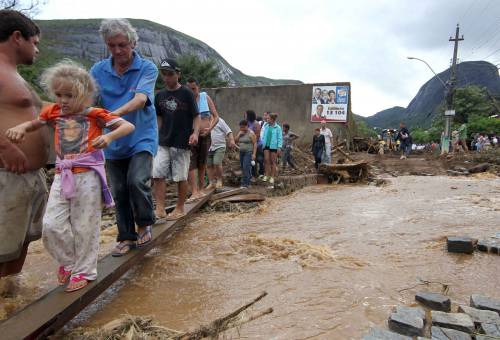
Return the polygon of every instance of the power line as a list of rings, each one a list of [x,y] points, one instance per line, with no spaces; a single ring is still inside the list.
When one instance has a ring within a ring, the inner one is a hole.
[[[497,53],[500,52],[500,48],[496,50],[487,56],[488,57],[483,58],[483,60],[487,59]]]
[[[463,23],[463,20],[466,14],[470,12],[471,8],[473,7],[476,2],[475,0],[471,0],[471,2],[467,9],[466,9],[460,17],[459,21],[457,22]]]

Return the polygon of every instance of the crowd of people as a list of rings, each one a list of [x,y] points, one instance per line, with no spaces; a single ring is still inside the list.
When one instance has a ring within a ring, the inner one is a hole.
[[[411,137],[410,133],[404,123],[401,123],[399,130],[389,129],[383,130],[379,138],[379,153],[384,154],[385,150],[399,152],[401,152],[401,159],[406,159],[412,151],[427,151],[439,154],[441,151],[441,146],[439,142],[435,141],[423,144],[416,144]],[[449,143],[449,151],[454,153],[474,151],[481,152],[497,148],[499,144],[499,138],[496,133],[484,134],[476,133],[470,137],[467,132],[467,124],[463,124],[451,133],[451,139]]]
[[[41,85],[53,103],[44,106],[36,93],[18,73],[17,65],[32,65],[39,51],[40,29],[33,21],[21,13],[13,10],[0,10],[0,109],[3,118],[0,123],[0,277],[17,273],[22,269],[30,242],[41,237],[48,252],[58,263],[57,280],[69,292],[81,289],[97,278],[97,259],[102,206],[115,207],[118,236],[112,255],[119,258],[137,247],[144,247],[152,241],[153,225],[158,219],[176,220],[185,216],[185,202],[198,200],[212,190],[223,187],[223,160],[227,149],[238,149],[242,173],[241,187],[249,187],[253,181],[261,180],[273,188],[278,172],[280,156],[283,167],[297,168],[293,156],[293,143],[300,136],[292,132],[289,124],[279,124],[277,113],[265,112],[260,119],[253,110],[246,111],[235,135],[218,112],[213,101],[194,78],[187,79],[186,85],[181,84],[181,70],[175,59],[165,58],[157,65],[135,52],[138,35],[129,22],[123,19],[106,19],[101,22],[99,32],[110,53],[109,57],[94,64],[89,71],[69,60],[64,60],[45,70],[41,78]],[[332,132],[323,121],[314,136],[312,150],[317,164],[331,161]],[[54,151],[56,155],[56,174],[47,199],[47,190],[42,170],[47,162],[49,143],[47,125],[54,129]],[[165,200],[167,180],[176,184],[178,196],[175,209],[166,215]],[[165,87],[155,94],[155,84],[160,74]]]

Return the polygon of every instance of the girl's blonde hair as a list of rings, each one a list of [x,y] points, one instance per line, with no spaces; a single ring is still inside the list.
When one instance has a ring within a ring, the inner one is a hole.
[[[83,66],[69,59],[65,59],[44,71],[41,77],[41,84],[47,94],[52,100],[56,100],[55,92],[62,86],[67,84],[71,86],[73,96],[77,104],[84,106],[92,105],[94,101],[96,89],[96,85],[94,80]]]

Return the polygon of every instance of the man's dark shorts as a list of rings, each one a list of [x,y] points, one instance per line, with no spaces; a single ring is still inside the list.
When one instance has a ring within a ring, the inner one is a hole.
[[[190,165],[189,170],[193,170],[198,168],[202,166],[206,166],[207,164],[208,153],[211,143],[211,137],[209,133],[207,136],[200,136],[198,140],[198,144],[195,146],[191,146],[191,154]]]

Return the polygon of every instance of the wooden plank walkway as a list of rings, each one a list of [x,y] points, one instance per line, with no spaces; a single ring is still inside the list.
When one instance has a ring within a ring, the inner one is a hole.
[[[115,258],[109,254],[100,260],[98,264],[98,278],[82,290],[66,294],[63,287],[56,288],[45,295],[0,324],[0,336],[2,340],[35,339],[43,339],[60,329],[122,276],[126,272],[137,263],[152,249],[160,245],[177,230],[184,225],[186,220],[206,202],[210,199],[213,191],[200,200],[190,204],[186,204],[186,216],[180,220],[154,225],[152,242],[143,248],[133,250],[123,257]]]

